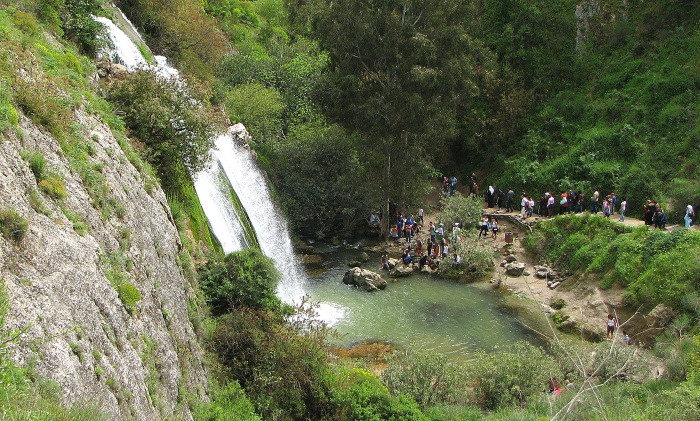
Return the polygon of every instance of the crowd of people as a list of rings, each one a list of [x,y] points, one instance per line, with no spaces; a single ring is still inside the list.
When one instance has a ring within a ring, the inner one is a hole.
[[[523,191],[519,204],[521,218],[526,219],[534,215],[542,217],[552,217],[558,215],[570,213],[581,213],[587,210],[594,214],[602,213],[606,218],[610,218],[613,214],[618,213],[618,221],[624,222],[626,213],[628,209],[628,201],[624,198],[619,199],[615,193],[610,193],[603,197],[596,189],[588,199],[583,192],[571,190],[563,191],[557,195],[546,192],[536,199]],[[485,202],[489,208],[504,209],[509,213],[514,212],[517,205],[515,192],[511,189],[507,193],[490,185],[485,194]],[[659,229],[665,229],[668,219],[661,205],[657,201],[649,200],[643,207],[644,221],[647,226],[654,226]],[[692,225],[695,212],[692,204],[687,204],[684,219],[684,226],[689,229]]]
[[[513,188],[506,192],[490,185],[483,195],[487,207],[512,213],[519,204],[521,218],[526,219],[535,214],[541,217],[552,217],[563,214],[580,213],[588,211],[594,214],[601,213],[608,219],[617,212],[619,221],[624,222],[629,203],[623,196],[620,200],[614,192],[603,196],[596,189],[589,198],[581,191],[567,190],[557,194],[546,192],[537,199],[523,191],[519,203]],[[462,237],[462,226],[457,222],[449,234],[443,224],[429,223],[427,235],[423,235],[425,212],[421,207],[415,214],[407,215],[397,211],[396,223],[390,227],[390,237],[397,242],[403,239],[405,246],[401,259],[406,266],[417,260],[421,269],[426,264],[435,269],[441,259],[449,256],[451,244],[458,242]],[[649,199],[643,208],[645,225],[666,229],[667,217],[661,205]],[[491,238],[494,242],[500,229],[496,219],[485,215],[480,222],[478,238]],[[443,177],[443,194],[452,196],[457,189],[457,177]],[[684,219],[686,229],[691,226],[695,215],[694,207],[688,203]],[[384,255],[380,264],[383,269],[388,267],[388,258]],[[371,216],[370,223],[374,222],[378,226],[380,217]],[[460,263],[460,256],[453,252],[454,262]],[[474,175],[469,179],[475,184]]]
[[[440,260],[449,256],[452,245],[463,240],[463,229],[461,223],[455,223],[450,233],[443,223],[436,224],[430,220],[427,228],[428,232],[424,233],[423,225],[425,214],[424,209],[419,209],[417,213],[418,217],[414,219],[414,215],[404,216],[401,212],[397,216],[396,223],[390,229],[391,238],[398,243],[403,239],[405,246],[402,253],[401,260],[407,266],[417,260],[420,270],[426,265],[434,269],[438,267]],[[381,257],[380,267],[388,270],[388,258],[386,254]],[[452,249],[452,258],[456,264],[461,263],[461,257]]]
[[[582,191],[567,190],[557,195],[546,192],[537,199],[523,191],[519,202],[520,216],[525,219],[535,214],[542,217],[551,217],[562,214],[571,213],[581,213],[587,210],[596,214],[600,212],[607,218],[619,211],[619,221],[624,221],[627,204],[626,199],[619,200],[615,193],[611,193],[604,197],[596,190],[587,201]],[[514,212],[517,205],[515,192],[511,188],[507,193],[490,185],[485,194],[485,201],[488,207],[499,210],[504,209],[508,212]]]

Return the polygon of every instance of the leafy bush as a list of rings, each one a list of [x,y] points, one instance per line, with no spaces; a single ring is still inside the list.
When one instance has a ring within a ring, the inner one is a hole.
[[[443,355],[413,352],[396,356],[391,359],[387,368],[382,374],[382,379],[392,393],[396,395],[405,395],[415,400],[422,409],[437,404],[453,404],[466,402],[466,378],[462,370]]]
[[[279,140],[282,134],[282,124],[281,120],[284,104],[280,93],[273,88],[268,88],[258,83],[252,83],[235,87],[228,92],[225,103],[231,121],[244,123],[255,142],[273,142]]]
[[[325,330],[314,326],[314,320],[300,318],[296,323],[287,323],[281,316],[272,313],[244,308],[240,308],[219,318],[217,326],[209,341],[211,348],[217,355],[227,380],[237,380],[244,389],[263,419],[322,419],[328,408],[329,387],[328,383],[329,369],[326,359]]]
[[[4,132],[7,128],[18,126],[19,118],[17,111],[11,102],[11,97],[10,90],[7,83],[4,79],[0,79],[0,132]]]
[[[334,408],[332,415],[329,419],[352,420],[383,421],[387,420],[396,421],[428,421],[428,417],[422,414],[416,402],[404,395],[396,396],[392,395],[376,376],[364,370],[356,368],[351,369],[340,367],[335,377],[332,400]]]
[[[506,406],[517,405],[522,406],[529,400],[534,398],[546,388],[549,380],[561,377],[559,369],[553,360],[540,349],[525,343],[517,343],[506,350],[487,354],[482,352],[478,354],[470,364],[469,369],[470,378],[474,383],[474,392],[476,404],[485,409],[494,409]]]
[[[22,158],[27,161],[34,176],[37,181],[38,182],[46,178],[46,162],[45,158],[42,153],[35,151],[23,151],[21,154]]]
[[[202,169],[209,157],[209,151],[216,126],[217,117],[214,110],[205,106],[204,92],[196,90],[195,85],[187,86],[185,82],[178,82],[162,77],[151,71],[141,71],[125,75],[110,85],[107,98],[124,114],[124,121],[136,139],[145,145],[147,159],[157,168],[158,174],[168,191],[175,191],[182,165],[193,173]]]
[[[140,291],[134,285],[127,283],[122,283],[116,287],[117,292],[119,297],[123,304],[129,314],[133,315],[136,309],[136,305],[142,298]]]
[[[17,242],[21,241],[28,229],[28,221],[22,217],[16,212],[12,210],[0,210],[0,232],[5,239]]]
[[[201,404],[195,407],[194,416],[195,421],[224,421],[233,419],[243,421],[261,421],[261,418],[255,414],[254,406],[248,399],[240,385],[236,381],[232,381],[223,387],[213,389],[211,402]]]
[[[52,198],[57,200],[64,199],[67,195],[67,193],[63,181],[55,175],[52,175],[47,178],[40,181],[39,183],[39,187],[42,192]]]
[[[278,191],[282,192],[281,197],[282,204],[296,232],[302,235],[313,237],[338,236],[347,233],[364,232],[367,226],[365,219],[371,211],[368,189],[363,188],[364,170],[351,138],[337,126],[328,127],[312,123],[297,126],[290,132],[288,138],[277,146],[274,156],[275,165],[269,169]]]
[[[491,247],[482,241],[479,241],[474,229],[470,229],[469,231],[464,233],[463,238],[455,243],[451,243],[452,252],[458,255],[463,259],[458,265],[451,255],[441,261],[438,270],[441,275],[447,278],[474,281],[480,280],[494,269],[494,264],[493,259],[494,253]]]
[[[483,204],[481,198],[472,195],[467,197],[463,196],[458,192],[453,196],[443,196],[440,205],[442,209],[439,222],[444,223],[446,227],[453,227],[455,223],[460,223],[465,228],[477,228],[483,215]]]
[[[213,314],[220,315],[240,306],[268,311],[279,311],[282,307],[281,302],[275,294],[275,289],[280,275],[274,266],[273,262],[256,249],[246,249],[246,250],[229,254],[222,259],[214,258],[200,269],[200,285]]]

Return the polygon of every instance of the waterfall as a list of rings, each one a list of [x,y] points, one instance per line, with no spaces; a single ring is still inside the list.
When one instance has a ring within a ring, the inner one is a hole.
[[[241,250],[257,243],[264,254],[273,260],[282,277],[277,289],[278,296],[286,303],[298,303],[304,295],[304,274],[295,256],[286,222],[279,212],[271,199],[264,175],[257,166],[250,152],[235,138],[248,135],[241,123],[213,139],[214,146],[210,152],[209,166],[194,176],[196,191],[213,233],[226,253]],[[102,17],[93,18],[106,26],[113,48],[102,53],[114,61],[121,61],[131,72],[142,68],[155,70],[159,75],[172,79],[174,83],[179,84],[178,71],[167,64],[165,57],[155,56],[157,66],[148,63],[137,46],[128,35],[110,20]],[[233,192],[242,205],[237,210],[232,201]],[[246,233],[247,219],[254,230],[254,235]],[[136,30],[132,26],[129,31],[132,35],[138,37]],[[123,18],[124,25],[131,25],[127,19]],[[180,86],[186,92],[186,87]]]
[[[271,199],[265,176],[258,167],[252,155],[237,139],[248,136],[243,124],[236,124],[226,133],[217,137],[214,142],[213,154],[248,215],[263,253],[274,261],[283,278],[277,289],[278,296],[287,303],[298,302],[304,295],[304,275],[296,259],[285,219],[281,215]],[[205,208],[208,219],[210,211],[213,215],[217,210]],[[221,239],[216,229],[214,229],[216,237]],[[229,228],[217,227],[223,232]]]

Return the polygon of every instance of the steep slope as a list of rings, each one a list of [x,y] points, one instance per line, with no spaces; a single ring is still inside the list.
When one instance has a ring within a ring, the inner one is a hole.
[[[97,405],[114,419],[161,419],[174,415],[190,420],[189,401],[206,399],[206,373],[202,363],[203,355],[188,315],[188,305],[193,302],[195,291],[178,264],[182,246],[163,192],[152,180],[148,181],[130,162],[109,128],[96,117],[79,108],[72,113],[73,140],[80,139],[89,151],[88,164],[103,176],[107,197],[89,193],[84,177],[78,174],[58,140],[21,114],[18,128],[5,130],[0,141],[0,209],[15,211],[29,223],[26,234],[18,243],[0,236],[0,275],[11,303],[5,328],[25,330],[19,341],[11,345],[12,356],[18,364],[32,366],[38,375],[54,380],[62,386],[65,403],[89,402]],[[63,180],[67,194],[65,198],[51,199],[51,189],[38,187],[37,178],[21,155],[27,151],[43,157],[53,179]],[[98,204],[95,199],[106,200],[112,211]]]

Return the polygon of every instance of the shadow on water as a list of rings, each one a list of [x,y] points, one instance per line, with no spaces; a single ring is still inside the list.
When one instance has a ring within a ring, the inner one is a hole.
[[[310,280],[306,288],[311,300],[320,303],[320,316],[342,335],[336,344],[346,346],[372,340],[388,341],[400,348],[411,348],[450,355],[457,359],[462,359],[479,350],[487,351],[507,346],[518,341],[526,341],[536,345],[543,345],[542,339],[519,322],[516,312],[503,305],[503,295],[492,289],[440,279],[422,274],[415,274],[395,282],[390,282],[386,290],[370,293],[343,284],[342,279],[348,268],[348,262],[355,260],[361,251],[354,248],[340,247],[326,247],[322,246],[315,248],[324,260],[309,273]],[[369,252],[370,260],[362,267],[378,272],[379,254]]]

